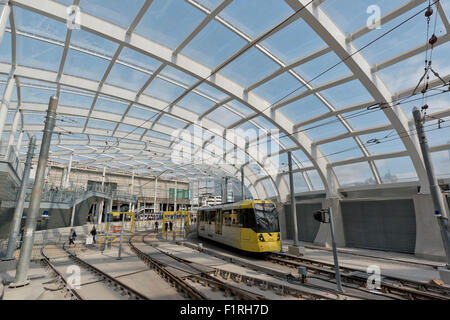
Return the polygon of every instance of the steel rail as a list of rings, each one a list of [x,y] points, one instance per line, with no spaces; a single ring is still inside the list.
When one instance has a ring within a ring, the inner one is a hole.
[[[69,258],[73,260],[78,264],[90,271],[100,276],[101,280],[120,289],[124,295],[127,295],[135,300],[150,300],[147,297],[115,278],[111,276],[90,264],[83,260],[78,257],[65,248],[65,242],[63,245],[63,250],[67,253]]]
[[[445,300],[450,300],[450,290],[446,288],[431,284],[424,283],[412,280],[401,279],[389,276],[384,276],[380,284],[382,292],[401,296],[414,300],[426,300],[430,299]],[[274,263],[281,264],[296,268],[300,266],[308,267],[308,271],[318,274],[326,275],[330,277],[335,277],[334,265],[329,263],[317,261],[316,260],[300,257],[296,257],[284,254],[276,253],[272,253],[266,256],[266,260]],[[357,272],[361,272],[361,270],[341,266],[340,269],[342,272],[341,277],[346,283],[358,284],[362,286],[366,285],[367,280],[351,274]]]
[[[81,296],[75,289],[68,285],[67,281],[64,277],[56,268],[50,261],[50,258],[45,254],[44,249],[45,248],[41,248],[41,255],[44,257],[40,259],[40,262],[52,270],[56,275],[56,282],[61,282],[64,286],[58,289],[65,291],[66,292],[65,297],[68,292],[71,296],[72,300],[76,299],[74,300],[84,300]]]
[[[171,283],[177,290],[181,292],[188,297],[195,300],[209,300],[206,296],[184,281],[167,270],[165,265],[161,263],[157,260],[153,258],[149,255],[140,250],[133,244],[132,239],[135,237],[133,236],[129,238],[128,243],[132,251],[135,252],[138,257],[151,268],[155,270],[159,274],[167,281]],[[143,239],[145,236],[143,234]]]

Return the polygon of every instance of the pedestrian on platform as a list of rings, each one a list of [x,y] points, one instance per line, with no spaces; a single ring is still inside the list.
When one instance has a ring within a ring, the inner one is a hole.
[[[158,233],[158,229],[159,225],[158,221],[155,221],[155,232]]]
[[[97,232],[95,227],[94,225],[90,232],[91,236],[92,234],[93,239],[93,243],[96,244],[96,237],[95,239]]]
[[[172,221],[170,221],[169,224],[169,230],[172,231],[173,227]]]
[[[166,222],[164,226],[164,231],[167,232],[168,230],[168,223]]]
[[[73,228],[70,230],[69,237],[69,247],[72,244],[74,244],[75,247],[75,243],[74,242],[77,236],[77,235],[74,229]]]

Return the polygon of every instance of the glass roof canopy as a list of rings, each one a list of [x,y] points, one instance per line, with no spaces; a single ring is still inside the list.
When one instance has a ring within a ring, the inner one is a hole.
[[[429,1],[395,0],[316,0],[312,2],[304,0],[109,0],[13,0],[11,4],[11,13],[0,49],[0,92],[5,100],[5,87],[14,85],[1,145],[8,144],[10,133],[25,132],[19,155],[24,159],[27,149],[26,141],[33,135],[41,138],[49,96],[59,95],[58,117],[49,160],[67,165],[72,154],[73,164],[138,172],[148,175],[192,179],[211,177],[239,176],[241,165],[245,166],[246,183],[262,196],[279,196],[287,186],[287,151],[292,151],[296,193],[341,187],[424,180],[424,169],[412,129],[412,106],[423,106],[422,94],[411,96],[423,72],[427,41],[427,25],[423,12],[413,16],[427,7]],[[446,124],[450,119],[450,101],[440,80],[431,75],[426,101],[429,106],[427,127],[434,164],[439,177],[450,177],[450,134]],[[446,82],[450,80],[448,57],[450,53],[449,0],[435,4],[430,26],[439,39],[433,50],[433,67]],[[79,7],[79,28],[68,28],[68,6]],[[381,21],[379,28],[366,25],[379,8]],[[15,118],[18,123],[18,132],[14,128]]]

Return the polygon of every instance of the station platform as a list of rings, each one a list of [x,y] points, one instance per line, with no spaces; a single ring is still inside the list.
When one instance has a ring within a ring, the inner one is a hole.
[[[358,269],[365,272],[369,266],[376,266],[380,267],[381,273],[383,275],[424,282],[428,282],[433,279],[439,279],[440,277],[437,267],[444,267],[446,263],[415,257],[417,256],[401,253],[355,248],[347,248],[337,247],[338,257],[340,266]],[[332,248],[319,246],[308,242],[299,241],[299,247],[304,248],[305,252],[305,257],[319,261],[330,263],[334,263]],[[293,241],[289,240],[285,240],[282,244],[282,251],[287,252],[289,246],[293,246]]]

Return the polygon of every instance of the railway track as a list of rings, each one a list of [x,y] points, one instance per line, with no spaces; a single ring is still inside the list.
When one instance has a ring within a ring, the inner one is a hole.
[[[179,271],[186,274],[186,269],[181,269],[171,266],[170,262],[165,261],[163,262],[158,259],[156,259],[154,255],[148,254],[138,248],[132,241],[134,237],[131,237],[128,242],[132,251],[151,268],[155,270],[159,275],[187,297],[194,300],[208,300],[209,298],[198,289],[194,287],[193,283],[198,283],[215,291],[219,290],[222,291],[225,297],[246,300],[264,300],[266,297],[240,289],[225,283],[208,274],[216,270],[204,270],[212,268],[199,265],[195,265],[183,259],[178,258],[170,254],[156,248],[144,240],[148,233],[142,235],[142,242],[150,246],[171,259],[185,265],[189,269],[197,271],[180,277]]]
[[[122,282],[81,259],[65,248],[65,243],[62,248],[66,254],[68,259],[72,260],[74,262],[79,266],[83,268],[98,278],[100,280],[93,282],[103,284],[112,290],[119,293],[121,297],[131,300],[148,300],[148,298]],[[46,255],[43,249],[40,250],[43,257],[40,261],[51,269],[56,275],[56,282],[63,286],[59,288],[71,296],[72,299],[81,300],[85,300],[79,289],[74,288],[68,284],[66,278],[61,273],[55,265],[51,262],[51,258]]]
[[[450,300],[450,289],[443,287],[437,285],[410,280],[401,279],[389,276],[381,276],[380,289],[380,293],[392,296],[397,296],[411,300]],[[302,266],[307,268],[308,272],[334,279],[335,277],[335,268],[334,264],[322,262],[302,257],[297,257],[279,253],[272,253],[265,257],[270,262],[295,268]],[[366,288],[367,278],[361,275],[361,271],[359,270],[346,267],[340,267],[341,280],[346,284],[357,285],[362,288]]]
[[[275,281],[273,282],[244,274],[234,272],[216,267],[211,274],[204,272],[202,267],[188,260],[183,259],[158,248],[155,248],[160,252],[168,256],[177,261],[197,270],[200,274],[194,274],[188,278],[205,286],[213,287],[224,292],[225,296],[233,296],[238,299],[249,300],[260,299],[266,299],[264,295],[252,293],[219,280],[220,278],[226,281],[232,281],[238,285],[243,284],[249,287],[253,287],[262,291],[272,291],[278,296],[291,296],[299,299],[312,300],[340,300],[342,297],[334,292],[322,294],[300,289],[293,286],[285,285]],[[154,248],[156,247],[144,239],[148,235],[143,235],[142,242]],[[138,255],[145,256],[144,259],[152,258],[144,253],[135,251]],[[157,261],[155,264],[158,265]]]

